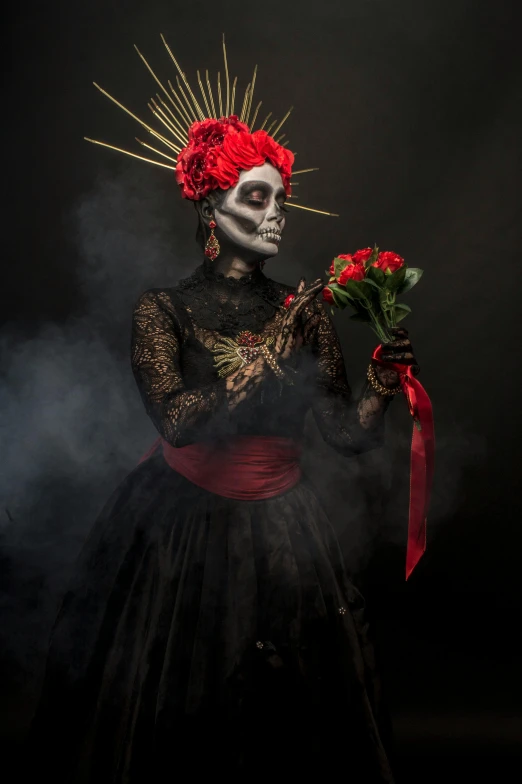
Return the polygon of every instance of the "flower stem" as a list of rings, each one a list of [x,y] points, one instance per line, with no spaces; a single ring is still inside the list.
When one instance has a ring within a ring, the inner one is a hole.
[[[368,311],[373,324],[373,329],[379,338],[382,343],[386,343],[390,342],[392,338],[390,336],[382,325],[372,309],[369,309]]]

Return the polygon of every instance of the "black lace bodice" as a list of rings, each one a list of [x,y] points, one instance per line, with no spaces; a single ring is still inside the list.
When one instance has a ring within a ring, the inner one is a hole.
[[[204,262],[190,277],[181,281],[174,288],[149,290],[140,297],[134,311],[132,338],[132,368],[147,411],[162,437],[175,447],[205,439],[225,437],[230,434],[271,435],[299,438],[302,434],[306,412],[311,409],[325,440],[339,452],[350,455],[381,445],[383,433],[383,413],[390,401],[366,386],[359,400],[354,402],[347,380],[339,341],[332,323],[321,303],[316,300],[305,309],[302,318],[302,345],[291,361],[293,386],[282,385],[262,359],[248,365],[228,379],[219,379],[214,366],[213,347],[220,336],[234,337],[244,329],[267,336],[277,336],[283,312],[283,300],[294,289],[269,279],[258,269],[250,275],[237,279],[216,274],[210,262]]]

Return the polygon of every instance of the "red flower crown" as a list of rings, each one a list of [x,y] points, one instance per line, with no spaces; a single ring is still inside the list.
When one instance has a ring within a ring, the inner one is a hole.
[[[225,190],[235,186],[238,182],[241,170],[249,170],[268,161],[280,172],[287,196],[291,193],[290,179],[294,157],[293,153],[279,144],[263,130],[250,132],[248,125],[240,121],[236,115],[215,119],[209,119],[193,122],[188,131],[188,143],[178,155],[175,170],[176,181],[180,185],[182,197],[196,201],[202,199],[211,191],[220,188]]]
[[[222,89],[220,73],[217,74],[217,101],[207,70],[204,81],[197,70],[197,78],[203,101],[198,101],[186,75],[174,55],[163,34],[161,40],[177,72],[175,84],[169,78],[165,83],[158,77],[141,51],[135,46],[136,52],[161,90],[147,104],[156,122],[155,127],[134,114],[99,85],[94,83],[97,89],[133,119],[153,137],[146,141],[136,138],[138,143],[154,154],[153,158],[95,139],[84,137],[87,141],[116,151],[153,165],[173,171],[184,198],[197,201],[205,197],[209,192],[218,188],[229,189],[237,184],[241,172],[269,162],[280,172],[287,196],[291,195],[290,176],[312,172],[317,168],[306,168],[291,172],[295,156],[287,149],[288,139],[279,144],[286,134],[278,135],[291,113],[291,107],[280,120],[273,117],[271,111],[265,118],[259,130],[254,130],[262,100],[254,107],[253,101],[257,70],[257,65],[246,88],[239,117],[233,112],[239,93],[236,76],[231,85],[225,41],[223,36],[223,51],[225,82]],[[324,215],[338,215],[333,213],[296,203],[289,199],[288,206]],[[270,124],[263,130],[272,116]]]

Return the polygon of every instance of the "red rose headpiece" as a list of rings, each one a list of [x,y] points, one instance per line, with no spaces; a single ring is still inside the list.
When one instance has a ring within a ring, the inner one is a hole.
[[[155,128],[140,119],[95,83],[99,90],[140,124],[152,137],[148,142],[136,140],[163,160],[153,159],[86,137],[87,141],[107,147],[154,165],[173,170],[183,197],[197,201],[216,188],[228,189],[237,184],[241,170],[249,170],[268,161],[280,172],[287,196],[291,197],[290,179],[295,155],[286,148],[288,141],[280,143],[286,134],[277,135],[290,114],[290,109],[280,121],[275,120],[264,130],[271,113],[266,118],[259,130],[253,130],[261,103],[259,102],[250,120],[257,68],[245,92],[239,116],[234,113],[237,78],[233,83],[231,91],[225,44],[223,40],[226,87],[222,89],[218,73],[216,103],[207,70],[206,75],[206,90],[198,70],[198,81],[204,104],[198,102],[184,73],[163,36],[160,37],[178,72],[177,91],[169,79],[168,90],[158,78],[145,58],[135,46],[138,54],[161,89],[148,105],[159,125]],[[288,206],[328,215],[335,214],[287,201]],[[292,174],[303,174],[316,169],[302,169]]]
[[[227,189],[237,184],[241,170],[249,170],[268,161],[280,172],[287,195],[291,193],[290,180],[294,154],[279,144],[262,129],[251,133],[248,126],[235,115],[231,116],[194,122],[190,127],[188,133],[188,143],[178,155],[175,173],[183,197],[192,200],[199,200],[216,188]]]

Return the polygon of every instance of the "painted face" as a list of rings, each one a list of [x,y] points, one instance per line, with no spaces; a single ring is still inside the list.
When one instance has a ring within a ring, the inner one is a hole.
[[[270,257],[276,255],[285,224],[284,207],[286,196],[280,173],[269,162],[250,170],[241,172],[237,185],[228,190],[219,208],[215,209],[215,219],[218,227],[231,244],[252,252],[253,257]]]

